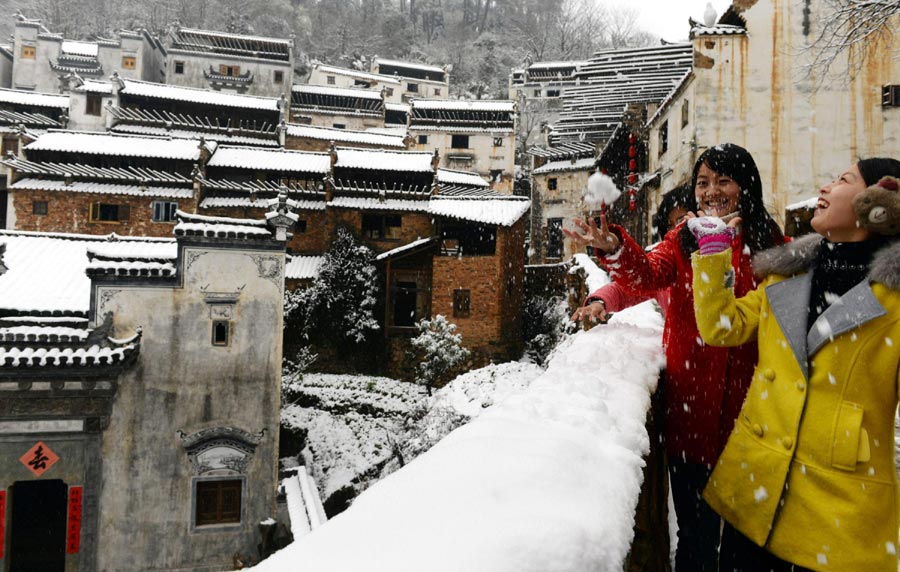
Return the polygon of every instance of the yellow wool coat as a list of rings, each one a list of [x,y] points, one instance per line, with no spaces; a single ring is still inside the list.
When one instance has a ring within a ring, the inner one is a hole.
[[[758,289],[738,300],[726,285],[731,266],[731,252],[705,256],[693,255],[696,322],[704,342],[717,346],[735,346],[756,338],[759,345],[759,362],[736,425],[703,493],[714,510],[750,539],[782,559],[813,570],[898,571],[898,489],[894,460],[894,422],[900,382],[900,242],[877,253],[868,277],[827,309],[808,332],[806,326],[811,277],[807,270],[824,240],[812,235],[771,251],[768,261],[753,261],[757,269],[768,266],[771,273]]]

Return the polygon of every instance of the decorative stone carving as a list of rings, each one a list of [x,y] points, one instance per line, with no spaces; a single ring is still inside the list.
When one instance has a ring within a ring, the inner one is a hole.
[[[189,435],[181,431],[177,431],[179,436],[191,462],[193,470],[196,475],[221,475],[242,474],[246,472],[246,468],[254,453],[257,445],[265,434],[265,429],[255,435],[234,427],[215,427],[196,432]]]
[[[249,255],[257,267],[259,277],[268,280],[280,289],[283,284],[281,260],[279,256],[271,255]]]

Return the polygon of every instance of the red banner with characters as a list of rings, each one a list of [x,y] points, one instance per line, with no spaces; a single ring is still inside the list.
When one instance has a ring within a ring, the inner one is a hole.
[[[75,554],[79,552],[80,548],[80,539],[82,512],[82,505],[83,487],[79,486],[73,486],[69,488],[68,513],[67,536],[67,554]]]

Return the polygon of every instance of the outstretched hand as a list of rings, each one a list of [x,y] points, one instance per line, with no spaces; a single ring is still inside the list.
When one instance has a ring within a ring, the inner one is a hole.
[[[582,249],[589,245],[600,250],[606,254],[610,254],[618,250],[620,243],[619,238],[609,230],[607,220],[605,214],[600,214],[600,226],[598,227],[594,218],[590,218],[586,221],[580,218],[574,218],[574,224],[582,232],[572,231],[567,229],[563,229],[563,233],[566,237],[570,238],[578,249]]]

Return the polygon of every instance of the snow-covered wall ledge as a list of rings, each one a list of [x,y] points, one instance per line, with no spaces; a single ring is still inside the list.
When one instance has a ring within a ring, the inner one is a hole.
[[[643,460],[649,445],[644,422],[664,359],[661,347],[662,320],[648,305],[618,314],[610,324],[573,336],[550,362],[548,370],[523,391],[492,407],[467,425],[458,428],[423,455],[363,493],[348,510],[255,567],[256,572],[436,571],[620,571],[632,540],[634,515],[641,484]]]

